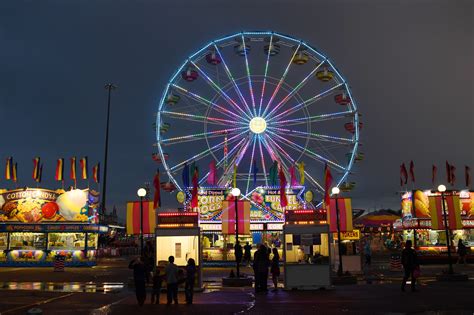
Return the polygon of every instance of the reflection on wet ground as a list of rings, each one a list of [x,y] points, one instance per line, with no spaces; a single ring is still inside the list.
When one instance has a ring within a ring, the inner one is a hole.
[[[72,292],[103,293],[117,293],[121,291],[124,287],[124,283],[117,282],[117,283],[108,282],[104,283],[84,283],[72,282],[68,283],[36,282],[0,282],[0,290],[26,290],[41,291],[64,292]]]

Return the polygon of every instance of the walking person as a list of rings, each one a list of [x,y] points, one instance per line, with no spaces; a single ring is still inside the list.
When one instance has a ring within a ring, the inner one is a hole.
[[[237,241],[234,247],[234,252],[236,261],[239,266],[241,265],[243,255],[242,246],[241,246],[239,241]]]
[[[248,243],[250,242],[246,242],[246,245],[244,247],[244,261],[246,265],[250,265],[251,259],[251,252],[252,246]]]
[[[173,300],[175,304],[178,304],[178,300],[177,296],[178,292],[178,268],[174,263],[174,256],[169,256],[168,260],[169,262],[165,269],[165,272],[167,284],[167,305],[170,305]]]
[[[187,304],[192,304],[193,302],[193,297],[195,280],[196,268],[195,260],[193,258],[189,258],[186,268],[185,293],[186,301]]]
[[[458,250],[457,248],[458,257],[457,264],[458,264],[462,261],[463,264],[467,264],[466,263],[467,247],[464,244],[462,240],[463,239],[459,239],[458,244]]]
[[[133,273],[135,288],[136,296],[139,306],[143,306],[146,299],[146,267],[141,257],[137,257],[129,263],[129,269],[133,269]]]
[[[268,272],[269,262],[267,248],[265,245],[261,244],[257,250],[254,255],[253,267],[255,276],[255,291],[256,293],[260,292],[264,292],[268,291],[267,286]]]
[[[154,274],[153,272],[152,284],[153,282],[153,287],[151,299],[151,304],[159,304],[160,295],[161,291],[163,277],[160,275],[160,271],[156,268]]]
[[[402,258],[401,256],[402,263],[404,270],[404,276],[402,281],[401,290],[405,292],[406,281],[407,283],[408,278],[411,278],[411,286],[412,292],[416,291],[415,282],[416,284],[416,278],[414,275],[415,269],[419,267],[416,253],[414,249],[412,249],[412,240],[407,240],[405,244],[405,248],[402,252]]]
[[[271,268],[270,268],[272,276],[272,280],[274,285],[274,287],[273,291],[276,292],[278,289],[278,278],[280,274],[279,259],[280,259],[279,254],[277,248],[273,248],[272,253],[273,251],[273,255],[271,263]]]

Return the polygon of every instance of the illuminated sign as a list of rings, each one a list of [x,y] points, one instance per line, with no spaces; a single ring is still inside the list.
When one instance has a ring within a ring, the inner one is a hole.
[[[198,227],[198,213],[194,212],[188,212],[186,213],[162,213],[158,214],[157,219],[157,223],[158,227],[180,227],[178,226],[187,227]]]
[[[326,219],[326,214],[327,213],[322,210],[286,210],[285,213],[286,223],[296,223],[300,222],[317,223],[325,223]]]
[[[341,232],[341,239],[344,240],[359,240],[360,238],[360,230],[355,229],[352,231]],[[337,234],[338,233],[334,233],[334,239],[336,240],[338,239]]]

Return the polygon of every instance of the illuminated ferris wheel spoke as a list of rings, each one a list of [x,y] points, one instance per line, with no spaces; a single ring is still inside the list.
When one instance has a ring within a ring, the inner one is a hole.
[[[272,95],[269,101],[265,107],[264,112],[263,110],[262,116],[265,116],[267,111],[270,107],[276,95],[281,87],[281,86],[285,79],[288,72],[299,49],[301,45],[301,41],[300,41],[291,58],[287,66]]]
[[[233,147],[228,153],[227,155],[227,160],[230,156],[232,158],[234,153],[238,151],[236,150],[241,146],[244,141],[246,141],[246,138],[243,138],[235,145]],[[225,161],[226,157],[226,156],[223,156],[216,164],[216,168],[220,167]],[[204,181],[206,181],[210,173],[211,172],[207,172],[201,179],[199,182],[200,186]]]
[[[265,185],[268,186],[268,180],[266,170],[265,161],[262,148],[261,137],[262,136],[258,135],[258,141],[260,156],[261,160],[261,164],[263,168],[264,179],[265,181]]]
[[[222,137],[225,133],[233,133],[240,130],[245,129],[247,129],[247,127],[240,127],[236,128],[224,129],[219,130],[202,133],[184,136],[175,137],[161,140],[160,142],[164,144],[179,143],[185,142],[194,141],[218,137]]]
[[[251,154],[250,165],[247,180],[246,193],[247,195],[249,187],[252,171],[253,164],[255,149],[257,140],[256,142],[256,139],[257,135],[254,135],[252,139],[252,149]]]
[[[312,151],[307,148],[303,147],[302,146],[275,133],[269,130],[269,134],[270,133],[276,136],[281,139],[285,142],[294,146],[295,147],[300,149],[302,153],[303,153],[312,158],[321,162],[329,163],[327,164],[340,171],[345,171],[344,167],[326,158]]]
[[[289,115],[301,109],[303,109],[315,102],[329,95],[335,90],[339,88],[339,87],[343,85],[343,83],[339,83],[341,84],[336,85],[331,88],[320,93],[302,102],[301,102],[279,114],[268,119],[269,122],[275,121],[278,118],[283,116],[284,117]]]
[[[214,150],[224,146],[226,141],[225,140],[217,144],[212,147],[205,150],[182,162],[174,166],[169,168],[171,172],[172,171],[176,170],[179,166],[184,166],[184,164],[192,161],[196,161],[210,154],[211,154],[212,150]],[[227,141],[230,141],[239,137],[243,134],[249,132],[246,130],[228,139]]]
[[[263,99],[264,96],[266,83],[269,66],[269,64],[271,49],[268,49],[266,62],[264,74],[264,78],[262,83],[262,87],[260,100],[259,105],[258,116],[261,116],[261,114]],[[273,37],[273,33],[270,38],[270,42],[269,47],[272,47]]]
[[[316,72],[321,66],[325,61],[326,60],[324,60],[319,63],[318,64],[309,74],[288,93],[266,116],[267,118],[271,118],[273,113],[275,113],[280,107],[281,106],[285,105],[291,97],[295,95],[302,87],[304,87],[308,80],[312,77],[313,77]]]
[[[182,87],[175,84],[172,84],[172,86],[180,91],[190,98],[194,99],[204,105],[208,107],[215,107],[220,109],[221,111],[220,113],[232,119],[236,118],[241,119],[242,117],[231,111],[213,102],[208,100],[205,98]]]
[[[301,137],[306,139],[323,141],[327,141],[335,143],[342,144],[346,145],[354,142],[354,140],[349,138],[345,138],[332,136],[321,134],[313,133],[302,131],[288,129],[284,128],[268,127],[269,130],[273,130],[276,134],[285,135],[291,135],[297,137]]]
[[[248,83],[253,108],[253,112],[256,117],[256,108],[254,95],[251,77],[250,69],[248,61],[247,50],[248,49],[243,49],[244,51],[244,53],[246,68]],[[245,40],[243,34],[242,35],[242,42],[245,47]],[[252,113],[251,111],[250,114]]]
[[[251,119],[251,118],[241,107],[220,88],[203,70],[194,62],[190,60],[190,63],[204,76],[206,80],[213,89],[218,93],[224,97],[229,104],[234,106],[234,107],[240,111],[249,119]]]
[[[248,148],[250,143],[253,140],[249,139],[248,139],[241,149],[240,151],[235,157],[234,162],[230,163],[227,169],[221,179],[223,179],[225,183],[224,186],[227,187],[230,183],[232,179],[231,177],[233,174],[233,169],[235,164],[237,168],[240,163]]]
[[[279,125],[286,126],[296,125],[303,124],[319,122],[349,117],[350,115],[354,114],[354,111],[350,110],[350,111],[339,112],[335,113],[327,114],[316,115],[307,117],[302,117],[293,119],[281,120],[276,121]]]
[[[264,143],[273,153],[277,158],[277,160],[281,165],[283,171],[285,175],[285,177],[289,178],[289,170],[288,166],[285,162],[285,157],[280,154],[281,153],[285,152],[286,151],[282,151],[282,152],[278,150],[270,143],[269,144],[270,139],[271,138],[266,135],[264,137]],[[288,160],[289,163],[292,164],[291,160]]]
[[[234,120],[230,120],[214,117],[208,117],[199,115],[183,113],[179,112],[163,111],[161,113],[168,116],[173,116],[173,118],[186,120],[191,121],[203,122],[206,121],[207,123],[219,125],[223,126],[227,126],[231,125],[234,126],[237,124],[244,126],[245,126],[249,125],[244,122]]]
[[[250,114],[251,110],[250,107],[246,101],[231,72],[228,67],[223,55],[220,50],[216,44],[214,44],[215,49],[216,51],[220,57],[224,66],[225,71],[228,77],[231,81],[234,87],[234,88],[238,95],[241,101],[246,107]]]

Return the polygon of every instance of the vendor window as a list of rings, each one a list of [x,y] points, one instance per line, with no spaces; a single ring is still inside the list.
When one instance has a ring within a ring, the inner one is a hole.
[[[85,243],[85,233],[48,233],[48,249],[53,250],[80,250],[84,249]]]
[[[39,249],[37,250],[45,249],[45,233],[20,232],[16,233],[10,233],[10,249],[17,250],[30,250]]]
[[[329,257],[328,234],[285,234],[285,245],[286,263],[289,264],[293,263],[300,264],[329,264]]]

